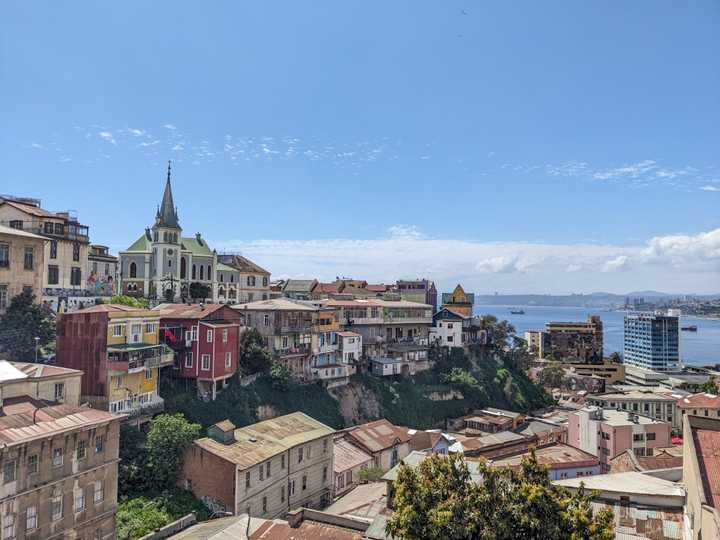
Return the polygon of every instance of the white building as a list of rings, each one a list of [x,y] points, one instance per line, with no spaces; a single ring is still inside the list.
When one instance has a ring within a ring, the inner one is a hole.
[[[446,308],[442,308],[438,313],[433,316],[433,320],[434,326],[429,329],[430,343],[434,342],[442,346],[453,347],[463,347],[463,342],[462,338],[463,324],[466,317]]]

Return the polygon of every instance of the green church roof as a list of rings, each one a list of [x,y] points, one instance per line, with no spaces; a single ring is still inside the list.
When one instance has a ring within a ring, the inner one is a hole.
[[[125,250],[127,252],[150,252],[151,250],[150,241],[144,232],[141,237],[133,243],[130,247]]]
[[[182,249],[190,251],[194,255],[199,255],[213,257],[213,252],[203,238],[199,240],[195,237],[182,237],[181,240],[182,245]]]

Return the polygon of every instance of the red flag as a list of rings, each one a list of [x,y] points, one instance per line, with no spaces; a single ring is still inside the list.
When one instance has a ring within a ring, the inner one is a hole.
[[[173,333],[171,332],[167,329],[164,330],[164,335],[170,342],[175,343],[176,343],[177,340]]]

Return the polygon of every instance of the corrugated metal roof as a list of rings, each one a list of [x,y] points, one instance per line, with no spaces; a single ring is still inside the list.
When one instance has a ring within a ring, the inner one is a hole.
[[[370,452],[378,452],[394,446],[397,442],[404,443],[409,441],[410,437],[407,428],[396,426],[385,419],[376,420],[356,427],[348,431],[348,435]]]
[[[362,450],[345,439],[335,439],[333,447],[333,459],[334,457],[333,468],[335,473],[341,473],[364,464],[372,460],[372,456]]]

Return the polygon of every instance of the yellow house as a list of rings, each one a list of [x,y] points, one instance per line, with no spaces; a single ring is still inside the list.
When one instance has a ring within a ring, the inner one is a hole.
[[[472,317],[473,313],[474,297],[474,293],[466,293],[459,283],[451,294],[444,293],[442,296],[443,303],[440,309],[447,309],[467,317]]]
[[[83,380],[82,397],[98,408],[102,408],[114,413],[125,413],[132,417],[143,418],[160,411],[165,407],[158,391],[159,369],[174,363],[174,354],[160,339],[160,317],[157,312],[120,305],[103,304],[61,316],[58,325],[58,364],[83,370],[86,374]]]

